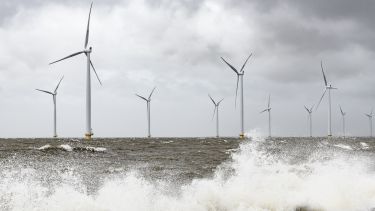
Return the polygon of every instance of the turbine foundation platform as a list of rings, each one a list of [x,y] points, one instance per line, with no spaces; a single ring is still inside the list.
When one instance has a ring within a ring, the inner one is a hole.
[[[245,134],[242,133],[239,135],[240,139],[245,139]]]
[[[85,135],[85,139],[88,140],[92,140],[92,137],[93,133],[86,133]]]

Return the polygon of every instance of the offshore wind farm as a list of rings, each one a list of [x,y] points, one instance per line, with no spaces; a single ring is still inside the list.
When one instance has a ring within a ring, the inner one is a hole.
[[[375,141],[373,134],[374,72],[373,19],[374,2],[362,2],[238,1],[151,1],[121,0],[90,2],[85,0],[71,1],[53,1],[19,0],[0,5],[0,136],[0,210],[156,210],[258,211],[375,210],[375,188],[374,177]],[[91,84],[92,72],[98,82]],[[69,55],[60,59],[58,55]]]

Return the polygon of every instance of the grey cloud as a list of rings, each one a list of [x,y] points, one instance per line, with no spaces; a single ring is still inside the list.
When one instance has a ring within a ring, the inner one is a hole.
[[[134,96],[134,92],[147,93],[154,85],[159,86],[154,99],[153,135],[162,136],[182,136],[213,135],[210,130],[211,104],[206,94],[226,98],[222,106],[223,126],[222,131],[224,135],[236,135],[238,130],[238,111],[234,107],[234,97],[236,77],[230,69],[220,61],[220,56],[226,57],[235,67],[241,66],[249,52],[255,53],[246,68],[245,83],[246,131],[259,127],[265,118],[259,112],[265,105],[268,93],[272,94],[275,123],[274,127],[278,135],[305,134],[305,127],[297,122],[305,121],[305,117],[293,111],[303,111],[303,104],[315,104],[320,96],[323,86],[319,63],[323,58],[328,78],[339,88],[333,95],[335,104],[342,103],[350,114],[357,109],[367,109],[374,101],[373,86],[374,46],[373,42],[374,28],[371,24],[373,3],[364,1],[283,1],[273,0],[253,1],[207,0],[203,1],[191,0],[174,1],[170,0],[112,0],[108,1],[95,1],[91,39],[94,50],[92,56],[99,74],[102,78],[104,86],[100,87],[93,79],[93,130],[100,136],[142,136],[144,132],[144,107]],[[77,46],[82,46],[86,15],[71,9],[88,9],[89,1],[40,1],[36,0],[14,1],[7,0],[0,7],[0,23],[9,23],[5,26],[0,24],[0,82],[3,101],[0,116],[14,123],[12,128],[0,120],[0,127],[6,127],[5,136],[19,136],[18,128],[24,128],[23,136],[47,136],[50,116],[49,100],[35,93],[34,88],[53,87],[57,78],[64,74],[65,78],[59,93],[59,119],[63,136],[80,136],[83,127],[84,99],[84,62],[82,57],[52,67],[47,65],[49,60],[65,55]],[[325,134],[325,100],[317,114],[315,131],[320,135]],[[362,135],[364,122],[357,122],[350,130],[355,134]],[[56,16],[50,17],[50,8]],[[27,105],[28,112],[20,105]],[[60,20],[57,25],[51,20]],[[40,119],[44,120],[35,124]]]

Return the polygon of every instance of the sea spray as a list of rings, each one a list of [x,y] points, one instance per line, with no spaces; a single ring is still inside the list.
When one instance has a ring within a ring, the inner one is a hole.
[[[295,210],[299,208],[314,210],[369,210],[375,207],[375,174],[372,164],[374,154],[361,154],[360,150],[350,150],[346,147],[338,147],[334,145],[342,144],[349,147],[364,145],[359,142],[344,142],[340,140],[312,139],[297,139],[285,138],[266,140],[259,138],[252,138],[243,142],[238,150],[231,151],[231,158],[219,165],[210,177],[194,178],[189,182],[181,183],[175,181],[161,178],[151,179],[136,169],[121,171],[110,171],[110,175],[103,175],[96,191],[92,192],[87,192],[87,185],[76,171],[81,166],[73,165],[61,173],[51,182],[43,182],[48,175],[34,169],[4,168],[1,172],[0,190],[1,210],[143,210],[257,210]],[[60,151],[67,156],[77,156],[81,152],[72,153],[65,151]],[[370,142],[365,143],[370,146]]]

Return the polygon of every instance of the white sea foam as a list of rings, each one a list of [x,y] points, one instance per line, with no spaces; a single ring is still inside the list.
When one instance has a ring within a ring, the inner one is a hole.
[[[64,144],[62,145],[60,145],[59,148],[64,150],[67,151],[73,151],[73,149],[70,145]]]
[[[102,147],[95,147],[87,146],[89,147],[85,147],[83,148],[89,151],[99,152],[103,152],[107,150],[106,148]]]
[[[352,150],[354,149],[350,146],[342,144],[337,144],[333,146],[347,150]]]
[[[129,172],[125,175],[108,178],[94,195],[87,194],[81,183],[63,183],[55,186],[52,192],[41,184],[38,179],[37,172],[27,172],[25,179],[6,177],[0,181],[0,198],[2,202],[1,208],[7,210],[83,210],[97,211],[108,210],[172,211],[177,210],[185,211],[224,210],[249,211],[275,210],[279,211],[294,210],[298,207],[306,207],[319,210],[343,210],[347,211],[356,210],[369,210],[375,207],[375,174],[369,170],[371,161],[363,159],[349,160],[344,157],[335,157],[330,160],[309,162],[305,162],[301,164],[288,164],[259,150],[257,146],[260,141],[243,144],[238,152],[233,154],[233,162],[230,166],[235,172],[228,177],[226,169],[219,168],[213,178],[195,179],[190,183],[171,190],[171,185],[165,182],[147,180],[135,172]],[[75,176],[68,174],[67,178]]]
[[[48,144],[46,145],[45,145],[36,149],[40,150],[45,150],[51,148],[51,146],[52,145]]]
[[[370,146],[366,143],[362,142],[360,143],[363,150],[364,149],[368,149],[369,147]]]

